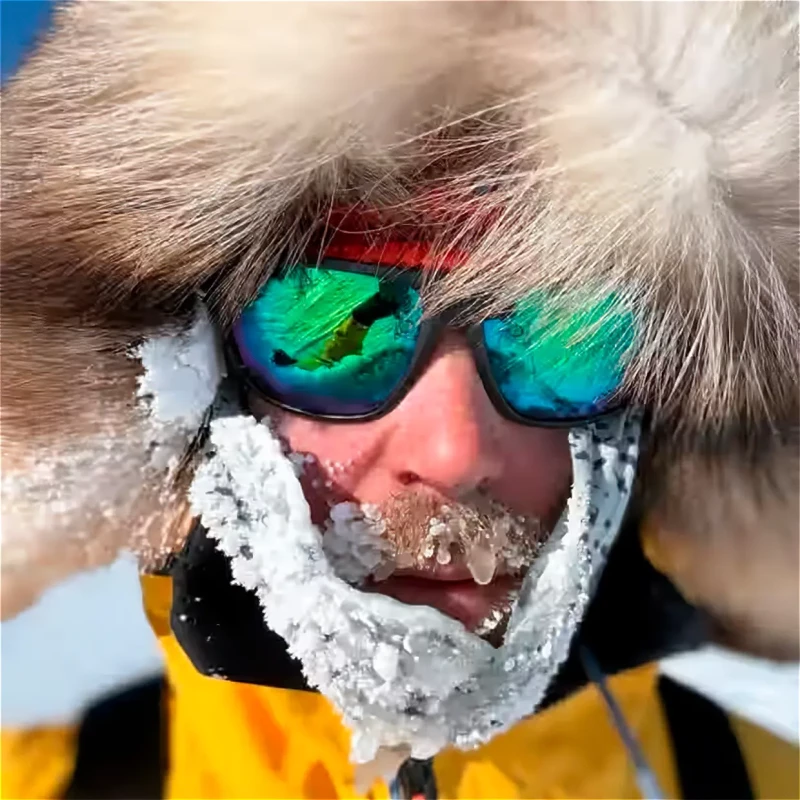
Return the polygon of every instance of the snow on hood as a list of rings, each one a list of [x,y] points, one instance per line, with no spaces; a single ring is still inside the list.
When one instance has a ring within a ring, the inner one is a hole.
[[[351,759],[358,764],[372,760],[380,748],[409,748],[411,757],[428,758],[449,744],[464,748],[479,746],[534,711],[564,659],[622,520],[634,478],[640,431],[640,414],[631,411],[569,431],[569,443],[573,467],[573,489],[565,511],[525,580],[511,617],[503,646],[496,649],[435,608],[407,605],[380,594],[361,592],[338,577],[323,550],[321,533],[314,524],[293,462],[287,457],[268,423],[243,413],[213,420],[207,459],[198,469],[190,493],[193,510],[231,560],[234,580],[258,595],[267,625],[286,640],[290,653],[301,662],[306,679],[332,701],[353,733]]]
[[[218,388],[225,373],[224,363],[214,327],[208,317],[206,309],[201,305],[197,310],[192,326],[188,330],[177,333],[166,332],[145,340],[131,355],[141,361],[144,370],[138,381],[137,397],[147,410],[151,439],[151,465],[158,468],[174,468],[185,451],[187,437],[194,437],[200,429],[206,414],[216,398]]]
[[[338,577],[323,548],[321,531],[313,524],[293,458],[286,455],[268,423],[218,404],[210,429],[210,440],[189,492],[192,508],[231,562],[234,581],[258,595],[266,624],[287,641],[289,652],[301,662],[306,679],[334,704],[352,732],[351,761],[364,764],[381,751],[407,752],[414,758],[428,758],[450,744],[464,749],[480,745],[534,711],[565,657],[626,511],[636,467],[640,434],[640,413],[631,410],[568,431],[574,484],[565,510],[525,578],[511,614],[503,645],[496,649],[455,620],[430,607],[406,605],[382,594],[363,592]],[[145,368],[138,394],[147,401],[154,428],[199,427],[220,381],[222,367],[212,327],[203,312],[189,331],[176,336],[165,335],[144,343],[138,352]]]

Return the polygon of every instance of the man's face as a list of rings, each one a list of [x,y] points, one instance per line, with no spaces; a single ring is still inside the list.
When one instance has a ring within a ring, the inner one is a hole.
[[[495,566],[475,579],[475,564],[470,565],[470,537],[475,538],[474,517],[479,514],[485,525],[483,536],[495,540],[505,535],[510,520],[516,521],[515,552],[533,552],[533,546],[550,530],[561,511],[570,486],[571,470],[566,430],[524,426],[501,417],[485,392],[468,345],[459,332],[445,332],[431,361],[400,404],[387,415],[369,422],[335,422],[315,420],[269,406],[258,398],[251,399],[256,414],[269,414],[290,451],[308,455],[302,483],[316,523],[323,526],[333,505],[347,501],[378,508],[386,533],[400,553],[395,573],[386,580],[370,581],[369,587],[407,603],[430,605],[459,620],[471,630],[480,629],[495,611],[495,622],[507,611],[509,595],[523,569],[498,556]],[[435,551],[424,547],[433,524],[449,515],[457,533]]]

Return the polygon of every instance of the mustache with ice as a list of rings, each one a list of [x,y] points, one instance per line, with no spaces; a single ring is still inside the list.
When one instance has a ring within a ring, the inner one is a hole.
[[[377,582],[384,580],[398,570],[430,570],[437,565],[464,565],[477,584],[486,585],[497,575],[522,575],[535,558],[542,542],[542,525],[538,518],[512,513],[506,506],[482,492],[474,491],[456,501],[444,501],[414,492],[394,497],[384,507],[350,502],[340,503],[332,507],[323,538],[323,547],[338,577],[356,586],[370,578]]]

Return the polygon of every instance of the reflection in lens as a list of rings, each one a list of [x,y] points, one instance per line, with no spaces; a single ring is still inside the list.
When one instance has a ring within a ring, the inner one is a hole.
[[[235,327],[234,334],[244,364],[256,372],[278,401],[312,413],[354,415],[367,413],[379,407],[399,385],[411,366],[418,338],[421,310],[418,293],[402,276],[387,277],[318,267],[297,266],[266,282],[257,299],[246,308]]]
[[[508,403],[518,414],[543,419],[551,419],[592,416],[607,410],[622,382],[635,338],[634,317],[617,298],[610,296],[601,301],[585,302],[558,300],[537,293],[518,304],[508,316],[483,322],[483,332],[490,368],[501,392]]]

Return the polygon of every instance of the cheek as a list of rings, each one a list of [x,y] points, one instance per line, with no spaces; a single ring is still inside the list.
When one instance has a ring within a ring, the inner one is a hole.
[[[355,425],[332,425],[270,408],[269,415],[277,432],[291,452],[313,457],[304,466],[301,482],[310,506],[314,522],[318,524],[328,518],[330,505],[360,499],[359,485],[363,477],[373,465],[373,457],[378,437],[369,424]]]
[[[367,425],[334,425],[305,418],[283,412],[270,414],[278,432],[292,452],[312,454],[323,470],[332,476],[335,472],[360,465],[373,447],[375,437],[371,435]]]
[[[491,487],[495,496],[514,510],[539,516],[553,522],[558,516],[569,493],[572,481],[572,471],[567,430],[557,429],[528,428],[509,423],[512,427],[504,432],[500,444],[502,451],[503,473],[496,485]]]

